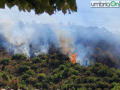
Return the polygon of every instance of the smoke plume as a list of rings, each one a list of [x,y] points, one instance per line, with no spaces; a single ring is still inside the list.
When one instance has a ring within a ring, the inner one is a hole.
[[[0,24],[0,47],[4,47],[8,53],[12,54],[21,53],[27,55],[28,58],[43,53],[49,53],[49,49],[53,46],[57,49],[59,48],[59,51],[64,54],[70,57],[71,54],[77,53],[77,58],[76,56],[77,62],[81,65],[86,66],[90,65],[90,62],[100,62],[106,64],[107,64],[111,61],[112,64],[107,66],[114,67],[116,64],[115,60],[119,60],[120,50],[119,36],[110,32],[106,29],[105,28],[91,27],[86,27],[68,23],[68,25],[54,25],[38,23],[34,22],[30,23],[24,23],[21,21],[15,24],[11,24],[12,22],[8,21],[4,23],[6,24]],[[108,60],[106,62],[102,62],[106,60]]]

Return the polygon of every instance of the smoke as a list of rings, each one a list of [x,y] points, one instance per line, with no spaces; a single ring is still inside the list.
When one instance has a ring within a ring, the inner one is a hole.
[[[21,21],[15,24],[13,23],[9,20],[10,21],[4,21],[4,24],[0,24],[0,46],[5,48],[8,53],[13,54],[20,53],[24,54],[28,56],[28,58],[43,53],[47,54],[48,53],[50,48],[54,46],[54,48],[58,49],[60,52],[70,57],[70,55],[74,54],[76,51],[77,55],[77,61],[80,65],[87,66],[89,65],[91,61],[95,62],[99,62],[106,63],[101,61],[100,60],[100,59],[96,59],[98,56],[102,58],[101,59],[106,59],[105,56],[107,54],[102,54],[106,52],[111,54],[113,56],[108,55],[109,59],[111,62],[112,63],[114,62],[113,58],[115,57],[118,58],[118,54],[120,54],[119,50],[120,50],[119,36],[117,34],[109,32],[108,30],[104,28],[92,27],[86,27],[68,23],[66,26],[61,24],[59,26],[58,24],[54,25],[38,23],[34,22],[30,23],[24,23]]]

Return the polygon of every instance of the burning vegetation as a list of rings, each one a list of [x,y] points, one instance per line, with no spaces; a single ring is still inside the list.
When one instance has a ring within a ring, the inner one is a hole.
[[[73,53],[75,54],[71,55],[72,59],[69,60],[73,63],[76,63],[76,57],[77,53]]]

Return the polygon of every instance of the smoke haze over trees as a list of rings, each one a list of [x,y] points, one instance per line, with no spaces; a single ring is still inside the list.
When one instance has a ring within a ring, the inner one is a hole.
[[[84,66],[88,65],[91,61],[94,62],[101,62],[107,65],[109,60],[111,63],[110,67],[114,67],[119,60],[119,54],[120,54],[119,50],[120,50],[119,36],[110,32],[106,29],[105,28],[91,27],[86,27],[68,23],[67,27],[61,24],[57,25],[37,23],[36,22],[30,23],[24,23],[21,21],[14,25],[9,26],[12,22],[10,21],[8,22],[5,23],[7,24],[1,24],[1,29],[0,33],[2,37],[1,38],[1,45],[5,48],[7,52],[12,54],[21,53],[26,55],[29,57],[35,56],[39,54],[43,53],[47,54],[51,47],[62,53],[70,57],[70,55],[71,55],[76,52],[77,54],[77,62]],[[106,60],[108,61],[106,62],[102,62]],[[100,58],[100,59],[98,58],[99,56]]]

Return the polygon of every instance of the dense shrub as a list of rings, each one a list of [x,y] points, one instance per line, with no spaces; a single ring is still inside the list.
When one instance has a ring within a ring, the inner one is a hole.
[[[1,70],[3,71],[5,69],[5,65],[3,65]]]
[[[24,60],[28,58],[24,55],[22,54],[16,54],[14,55],[13,55],[12,59],[20,59]]]
[[[41,63],[41,67],[47,67],[47,64],[45,63]]]
[[[23,74],[22,77],[23,80],[25,80],[31,76],[27,74]]]
[[[33,63],[41,63],[41,62],[40,58],[36,57],[35,56],[32,60]]]
[[[59,70],[64,70],[65,69],[65,65],[60,65],[59,68]]]
[[[9,83],[8,85],[13,89],[16,90],[20,88],[20,86],[18,80],[19,79],[16,79],[12,78],[12,79]]]
[[[41,73],[37,75],[37,78],[39,82],[40,82],[46,78],[46,75],[43,73]]]
[[[59,68],[57,68],[53,70],[52,73],[53,74],[55,74],[59,72]]]
[[[80,73],[82,71],[82,67],[77,64],[76,66],[75,64],[75,69],[79,71]]]
[[[103,80],[107,82],[111,81],[110,80],[110,78],[108,77],[104,77]]]
[[[118,75],[114,75],[112,78],[113,83],[114,82],[117,82],[118,80]]]
[[[25,72],[27,73],[26,74],[33,76],[34,75],[34,71],[30,70],[29,70]]]
[[[89,83],[94,83],[96,80],[96,78],[94,77],[89,77],[88,80]]]
[[[7,58],[5,58],[1,60],[0,63],[4,65],[8,65],[10,62],[11,61]]]
[[[85,72],[86,73],[84,74],[89,76],[91,74],[91,70],[90,72],[89,70]]]
[[[39,67],[35,64],[34,63],[31,67],[32,70],[33,68],[36,72],[36,69]]]
[[[31,68],[29,66],[23,65],[19,67],[18,70],[20,72],[24,72],[29,70]]]
[[[97,88],[97,87],[96,83],[90,83],[90,86],[93,90]]]
[[[83,81],[81,77],[77,77],[79,78],[76,78],[74,82],[77,84],[79,84],[83,83]]]
[[[54,68],[55,68],[59,67],[60,63],[59,64],[59,60],[55,60],[54,63]]]
[[[9,81],[9,77],[5,72],[2,76],[3,80],[8,81]]]
[[[34,85],[37,83],[38,83],[38,82],[37,78],[29,77],[31,78],[27,78],[29,82],[29,84]]]

